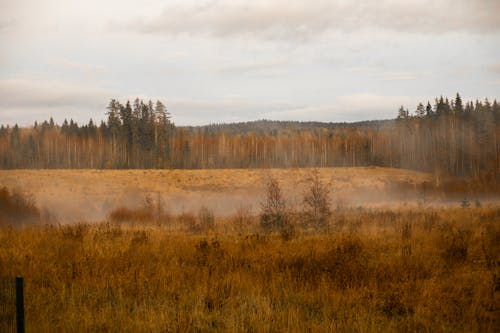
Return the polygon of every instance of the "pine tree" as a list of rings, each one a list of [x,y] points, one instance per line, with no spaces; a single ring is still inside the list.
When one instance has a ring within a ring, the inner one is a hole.
[[[420,118],[423,118],[425,115],[426,111],[424,105],[421,103],[419,103],[415,111],[415,115]]]
[[[460,96],[458,92],[456,95],[456,97],[454,103],[454,110],[456,114],[461,115],[463,114],[464,110],[464,109],[461,97]]]
[[[426,108],[426,117],[430,117],[434,114],[433,113],[432,107],[429,101],[428,102]]]
[[[409,113],[407,109],[404,108],[404,106],[401,106],[398,111],[398,115],[397,118],[400,119],[405,119],[409,117]]]

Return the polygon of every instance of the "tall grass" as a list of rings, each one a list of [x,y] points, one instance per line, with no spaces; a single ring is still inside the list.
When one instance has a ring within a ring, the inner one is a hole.
[[[0,187],[0,226],[5,225],[17,225],[27,223],[39,222],[42,215],[39,209],[36,207],[33,199],[17,192],[8,190],[6,187]]]
[[[484,207],[478,208],[419,211],[344,210],[333,215],[331,228],[320,231],[298,227],[293,237],[285,241],[279,234],[261,233],[259,223],[243,232],[228,232],[227,224],[239,219],[217,220],[213,227],[203,232],[174,231],[164,224],[136,225],[110,223],[91,225],[83,224],[68,226],[28,226],[20,228],[0,228],[0,272],[6,276],[24,275],[27,331],[46,332],[193,332],[216,331],[241,332],[325,332],[338,331],[381,332],[420,331],[425,332],[498,331],[500,323],[499,309],[500,301],[500,209]]]

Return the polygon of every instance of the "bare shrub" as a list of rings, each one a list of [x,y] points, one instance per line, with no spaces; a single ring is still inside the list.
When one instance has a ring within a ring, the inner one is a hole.
[[[261,204],[260,223],[263,229],[267,231],[279,231],[289,224],[287,208],[286,202],[282,195],[278,181],[275,179],[271,179],[268,183],[266,189],[266,200]]]
[[[314,226],[316,228],[323,228],[327,225],[332,212],[331,209],[329,200],[330,190],[327,184],[321,181],[318,169],[314,169],[311,174],[307,179],[309,186],[303,198],[304,210],[304,214],[307,224]]]

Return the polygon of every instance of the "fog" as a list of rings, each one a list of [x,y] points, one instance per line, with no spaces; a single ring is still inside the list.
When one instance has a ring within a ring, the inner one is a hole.
[[[61,223],[72,223],[82,221],[103,221],[117,208],[135,209],[145,207],[148,201],[155,208],[159,202],[163,212],[173,215],[188,213],[197,214],[201,207],[207,207],[219,218],[229,217],[242,207],[249,209],[257,215],[264,199],[266,183],[272,178],[277,179],[289,207],[299,211],[302,207],[303,196],[309,186],[307,179],[312,169],[269,169],[236,170],[122,170],[0,170],[0,185],[32,197],[38,207],[49,211]],[[321,181],[328,185],[330,192],[329,200],[332,208],[416,208],[454,206],[458,208],[465,197],[472,205],[500,202],[498,195],[462,193],[448,194],[441,189],[433,187],[432,175],[411,171],[368,167],[366,168],[329,168],[319,169]]]

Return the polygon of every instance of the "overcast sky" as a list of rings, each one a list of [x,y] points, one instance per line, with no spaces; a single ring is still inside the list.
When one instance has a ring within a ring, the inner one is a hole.
[[[334,122],[394,118],[401,103],[413,111],[418,103],[442,94],[453,97],[458,91],[466,98],[500,98],[500,0],[290,0],[259,1],[215,0],[211,1],[105,0],[0,0],[0,124],[27,124],[52,117],[59,123],[65,118],[83,121],[104,119],[105,108],[111,97],[123,101],[137,97],[163,100],[172,114],[174,122],[180,125],[265,119],[330,121]]]

